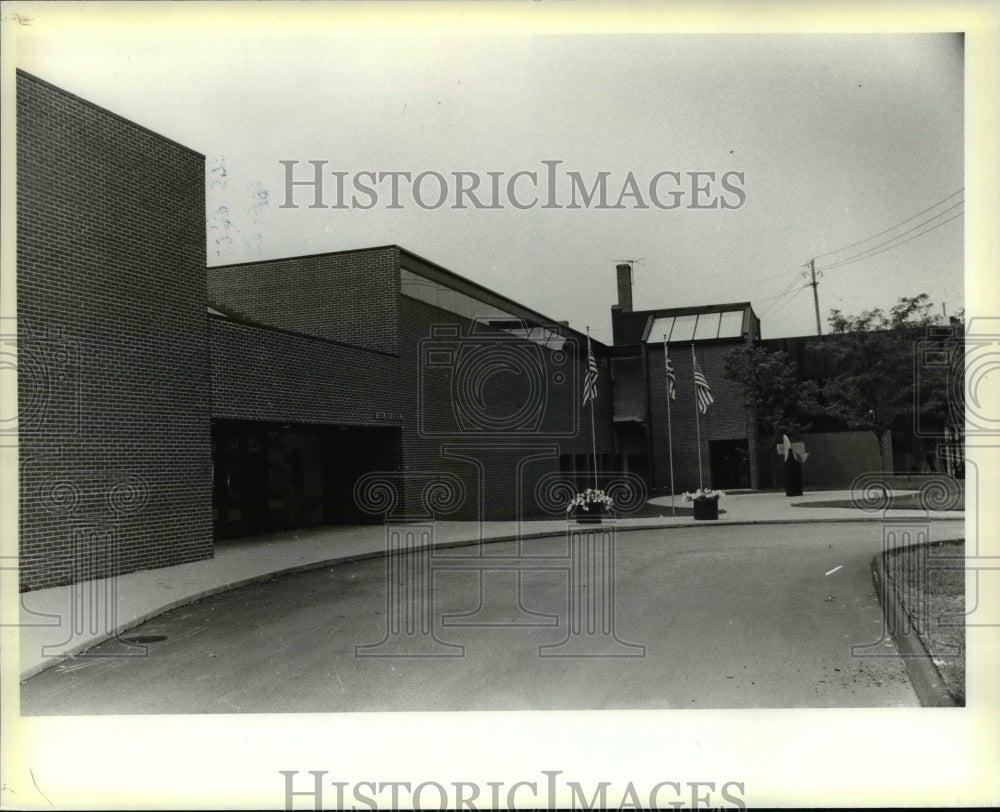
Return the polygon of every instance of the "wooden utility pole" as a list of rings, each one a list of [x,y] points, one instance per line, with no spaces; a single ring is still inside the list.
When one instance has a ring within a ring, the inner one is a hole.
[[[816,278],[815,263],[815,259],[814,258],[810,260],[809,265],[811,276],[811,281],[810,283],[813,288],[813,292],[815,313],[817,336],[822,335],[820,315],[818,300],[818,283]]]

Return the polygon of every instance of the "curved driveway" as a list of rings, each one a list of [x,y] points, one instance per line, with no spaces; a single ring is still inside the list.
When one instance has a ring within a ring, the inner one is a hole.
[[[459,657],[431,658],[357,656],[356,646],[380,642],[386,635],[386,560],[373,559],[289,575],[217,595],[163,614],[124,635],[165,637],[149,644],[147,657],[112,656],[128,652],[115,640],[91,650],[109,656],[72,658],[22,683],[22,714],[80,714],[697,708],[914,706],[918,704],[892,643],[884,640],[882,616],[870,575],[870,560],[882,548],[879,523],[806,523],[632,531],[617,534],[616,625],[620,640],[645,647],[644,657],[540,657],[540,647],[556,645],[567,636],[568,577],[565,570],[529,570],[521,576],[522,612],[513,601],[518,577],[513,572],[435,571],[432,625],[441,643],[464,647]],[[523,555],[565,556],[565,537],[522,541]],[[962,523],[936,523],[934,539],[962,536]],[[513,555],[517,546],[510,542],[485,545],[487,555]],[[480,626],[456,625],[456,616],[475,611],[481,601]],[[558,625],[522,626],[524,620]]]

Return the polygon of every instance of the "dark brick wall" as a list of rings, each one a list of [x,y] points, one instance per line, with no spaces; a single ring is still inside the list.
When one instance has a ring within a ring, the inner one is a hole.
[[[404,461],[407,471],[443,471],[456,473],[467,486],[463,509],[445,518],[500,520],[540,513],[534,487],[543,474],[560,472],[560,454],[591,454],[589,408],[582,405],[582,384],[586,363],[586,345],[570,350],[563,361],[538,346],[500,334],[476,332],[470,337],[471,322],[425,303],[400,296],[400,387],[414,394],[413,411],[406,416],[403,431]],[[613,449],[610,385],[606,364],[600,370],[596,419],[598,454],[610,454]],[[510,372],[483,378],[482,401],[473,403],[475,376],[462,373],[459,368],[480,369],[507,360]],[[531,390],[528,358],[538,359],[543,374],[535,378],[537,389]],[[458,339],[432,335],[433,326],[458,326]],[[455,410],[455,401],[463,398],[469,407],[463,420]],[[601,355],[601,345],[595,344],[595,355]],[[416,505],[412,491],[407,504]],[[490,352],[488,347],[507,348]],[[529,398],[533,390],[538,400]],[[454,360],[445,361],[448,352]]]
[[[802,467],[802,479],[804,488],[815,487],[836,487],[848,489],[856,477],[863,473],[882,471],[876,439],[871,432],[858,431],[807,433],[798,438],[803,444],[808,456]],[[763,448],[765,455],[771,455],[775,461],[775,478],[779,488],[784,486],[784,474],[783,465],[774,445]],[[883,446],[887,466],[892,464],[891,440],[888,434],[883,437]],[[770,485],[770,468],[767,472],[767,484]]]
[[[699,413],[702,458],[706,488],[710,483],[709,442],[713,440],[732,440],[748,438],[747,420],[739,387],[723,376],[725,356],[740,343],[695,345],[698,362],[711,388],[714,402],[703,416]],[[676,379],[676,399],[670,403],[674,453],[673,457],[675,488],[679,491],[698,488],[698,449],[691,345],[674,345],[669,348]],[[656,491],[669,486],[669,448],[667,422],[666,387],[662,344],[651,344],[647,346],[650,390],[650,411],[653,436],[653,474]]]
[[[205,272],[204,157],[21,72],[17,79],[17,214],[18,376],[20,479],[20,577],[22,589],[33,589],[211,557],[210,424]]]
[[[401,415],[411,399],[398,384],[399,359],[394,355],[336,344],[329,341],[211,316],[209,323],[211,354],[212,417],[221,419],[313,423],[333,425],[399,425],[394,415]]]
[[[560,471],[560,455],[591,453],[589,410],[581,405],[586,343],[574,344],[561,360],[538,346],[501,333],[469,335],[473,325],[463,317],[399,294],[400,250],[392,247],[208,269],[211,301],[242,315],[237,320],[211,319],[213,416],[222,419],[362,425],[402,424],[402,466],[408,474],[404,509],[414,516],[421,512],[419,471],[456,473],[466,488],[463,510],[439,518],[514,518],[518,512],[538,514],[534,491],[539,476]],[[471,392],[455,395],[456,363],[468,353],[495,345],[510,349],[480,362],[487,365],[499,360],[540,362],[544,371],[536,385],[537,410],[528,406],[522,418],[512,417],[529,400],[529,377],[510,374],[486,377],[478,407]],[[601,345],[595,342],[595,353],[602,360],[595,420],[599,453],[611,455],[613,448],[610,383]],[[452,350],[456,361],[451,366],[430,361],[429,353]],[[460,338],[434,337],[434,326],[457,326]],[[469,406],[464,421],[453,405],[464,397]],[[383,411],[400,416],[396,421],[375,416]],[[281,329],[240,323],[245,318]]]
[[[254,321],[370,349],[396,352],[396,306],[399,287],[399,249],[391,247],[316,255],[208,268],[208,292],[210,301],[245,316]]]

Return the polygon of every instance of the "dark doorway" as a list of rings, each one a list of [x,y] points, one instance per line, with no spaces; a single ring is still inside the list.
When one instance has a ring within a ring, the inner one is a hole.
[[[353,485],[362,474],[375,470],[398,470],[401,431],[397,428],[344,427],[225,421],[214,421],[212,429],[213,475],[213,514],[215,538],[224,539],[313,526],[367,521],[373,518],[359,511],[353,500]]]
[[[654,486],[649,454],[650,450],[647,431],[644,425],[636,422],[619,422],[615,424],[616,442],[616,447],[619,452],[624,470],[641,477],[651,490]]]
[[[710,441],[709,445],[712,486],[717,489],[750,489],[750,472],[748,439],[740,440]]]

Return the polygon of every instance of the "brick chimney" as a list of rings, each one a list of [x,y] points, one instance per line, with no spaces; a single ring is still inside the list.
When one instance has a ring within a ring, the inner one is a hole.
[[[629,313],[633,311],[632,292],[632,268],[630,264],[626,263],[616,265],[617,275],[618,299],[618,306],[621,313]]]

